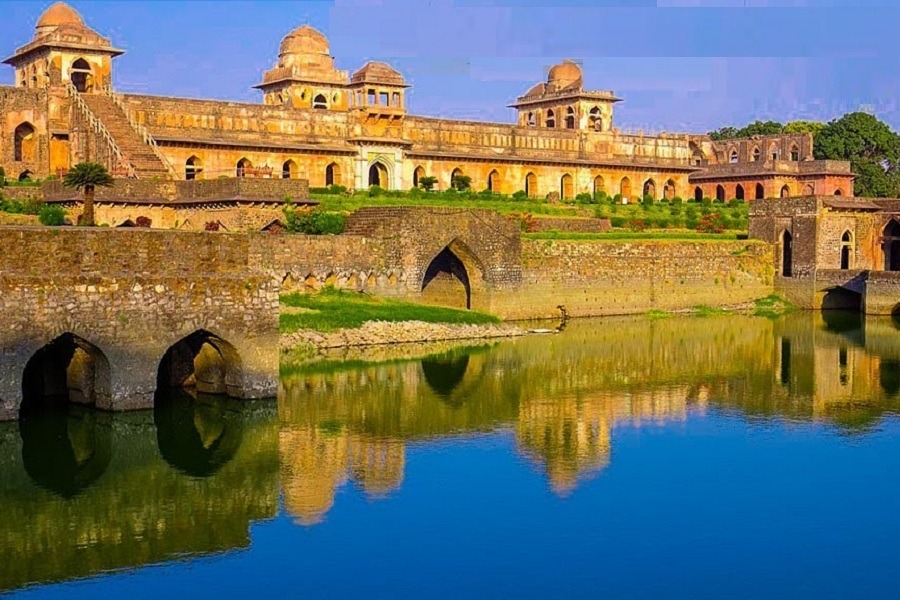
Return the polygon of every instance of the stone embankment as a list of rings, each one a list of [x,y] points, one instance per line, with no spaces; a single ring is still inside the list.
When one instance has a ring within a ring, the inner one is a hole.
[[[392,322],[370,321],[355,329],[343,329],[328,333],[309,330],[302,330],[281,336],[281,348],[286,351],[302,346],[311,346],[321,350],[351,347],[458,340],[505,338],[521,336],[527,333],[523,328],[507,324],[485,324],[481,325],[463,324],[440,324],[418,321]]]

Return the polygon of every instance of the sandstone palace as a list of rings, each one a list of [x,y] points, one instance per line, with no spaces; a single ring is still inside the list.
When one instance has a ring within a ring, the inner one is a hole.
[[[9,178],[40,178],[63,174],[71,165],[84,161],[103,162],[118,177],[160,181],[229,178],[303,179],[311,186],[342,185],[354,190],[376,185],[389,189],[411,189],[424,175],[438,178],[437,189],[446,189],[456,173],[471,177],[472,188],[508,194],[523,190],[530,196],[569,199],[580,193],[602,191],[632,199],[649,193],[656,198],[699,197],[748,199],[818,195],[852,195],[852,176],[848,163],[814,160],[811,135],[781,135],[716,143],[703,134],[624,135],[614,124],[614,106],[621,101],[613,92],[585,90],[581,66],[569,60],[550,68],[546,82],[539,82],[509,105],[517,111],[516,123],[475,122],[409,115],[405,95],[409,86],[402,74],[384,62],[369,62],[352,73],[336,68],[325,36],[306,24],[284,36],[274,66],[260,76],[261,104],[253,104],[120,93],[111,86],[114,60],[123,54],[110,40],[89,28],[74,8],[56,2],[38,19],[33,40],[3,61],[15,69],[16,86],[0,88],[0,163]]]

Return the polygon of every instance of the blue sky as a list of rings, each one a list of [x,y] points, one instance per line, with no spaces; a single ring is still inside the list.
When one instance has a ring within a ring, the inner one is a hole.
[[[308,22],[328,36],[338,68],[353,71],[369,59],[386,60],[402,71],[411,85],[408,104],[412,113],[480,120],[512,121],[514,112],[505,106],[545,76],[548,67],[564,58],[583,59],[587,89],[613,90],[626,101],[617,105],[616,124],[626,130],[703,132],[726,124],[743,124],[754,119],[830,119],[852,110],[867,109],[900,130],[896,97],[900,97],[900,0],[543,0],[337,0],[258,2],[152,2],[72,1],[89,24],[127,52],[115,60],[114,83],[119,91],[258,102],[261,94],[251,88],[274,63],[281,38],[295,27]],[[0,35],[0,52],[7,56],[32,38],[34,21],[51,2],[4,1]],[[12,68],[2,66],[0,84],[13,83]]]

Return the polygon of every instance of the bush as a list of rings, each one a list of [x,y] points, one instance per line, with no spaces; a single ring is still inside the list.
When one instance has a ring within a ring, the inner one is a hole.
[[[704,197],[701,201],[701,205],[705,207],[708,207],[712,205],[712,199],[708,197]]]
[[[582,193],[575,196],[575,201],[580,204],[591,204],[594,200],[593,196],[589,193]]]
[[[700,220],[696,228],[697,231],[701,233],[722,233],[726,228],[727,222],[721,214],[716,212],[703,216]]]
[[[437,177],[431,176],[423,176],[418,179],[418,184],[424,191],[428,192],[432,191],[434,187],[438,182]]]
[[[610,202],[612,198],[606,192],[601,190],[594,194],[594,199],[595,203],[603,203]]]
[[[528,199],[528,197],[527,193],[523,190],[519,190],[512,194],[512,199],[518,201],[524,201]]]
[[[623,197],[621,193],[618,193],[613,196],[613,203],[619,205],[617,204],[621,204],[622,200]]]
[[[629,223],[629,229],[633,232],[643,232],[647,227],[647,223],[642,219],[631,219]]]
[[[655,220],[655,225],[659,228],[666,229],[670,227],[670,220],[665,217],[660,217]]]
[[[675,205],[680,205],[684,204],[684,199],[679,196],[675,196],[672,200],[672,204]]]
[[[471,189],[471,183],[472,179],[471,176],[458,174],[460,175],[454,175],[451,180],[451,187],[459,191],[467,191]]]
[[[736,208],[743,204],[745,200],[734,198],[730,199],[727,204],[729,208]]]
[[[369,188],[368,193],[370,197],[375,197],[383,195],[384,189],[377,185],[373,185]]]
[[[220,224],[216,221],[208,221],[204,227],[204,231],[215,232],[220,230]]]
[[[5,186],[6,182],[5,175],[5,171],[2,166],[1,168],[0,166],[0,187],[1,187]]]
[[[647,206],[651,206],[655,204],[656,202],[655,198],[651,195],[649,194],[645,194],[642,199],[641,201],[643,205]]]
[[[39,221],[42,225],[49,226],[60,226],[65,224],[65,220],[66,214],[64,209],[58,205],[45,204],[40,210],[38,214]]]
[[[685,210],[685,217],[689,219],[696,219],[698,215],[698,211],[696,207],[690,206]]]
[[[135,226],[141,228],[150,228],[152,223],[151,219],[145,216],[138,216],[135,221]]]
[[[612,227],[616,228],[620,228],[625,227],[628,222],[627,218],[621,217],[614,217],[616,216],[610,218],[610,223]]]
[[[345,218],[342,214],[317,210],[306,212],[298,212],[290,207],[285,207],[284,211],[286,223],[285,227],[289,232],[306,234],[310,235],[339,234],[343,232],[345,225]]]
[[[689,217],[685,219],[684,224],[686,229],[697,229],[698,225],[699,225],[699,221],[696,216],[694,217]]]

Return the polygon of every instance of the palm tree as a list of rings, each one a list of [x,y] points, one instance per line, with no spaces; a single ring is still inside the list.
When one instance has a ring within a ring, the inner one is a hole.
[[[84,209],[80,221],[81,226],[94,226],[94,195],[96,186],[111,187],[114,181],[104,165],[96,163],[84,162],[75,165],[64,177],[62,182],[65,187],[75,188],[84,192]]]

